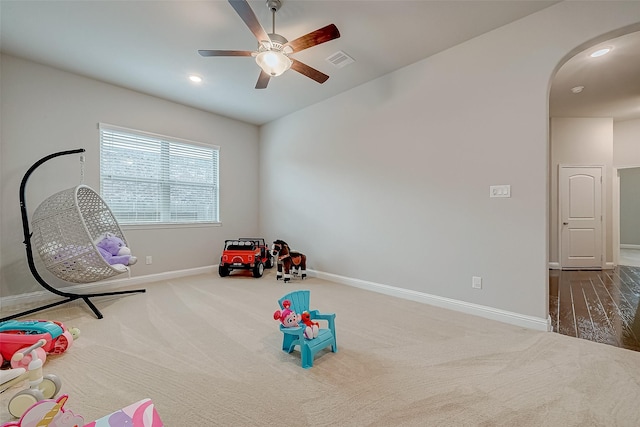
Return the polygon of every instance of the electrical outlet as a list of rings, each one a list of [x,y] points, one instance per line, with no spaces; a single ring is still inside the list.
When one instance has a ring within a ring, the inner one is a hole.
[[[146,264],[148,265],[152,264],[153,260],[152,262],[152,256],[146,256]]]
[[[479,289],[483,288],[482,287],[482,279],[481,277],[473,276],[472,279],[472,288]]]

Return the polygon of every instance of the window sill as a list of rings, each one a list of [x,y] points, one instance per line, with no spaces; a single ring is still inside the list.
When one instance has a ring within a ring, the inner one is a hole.
[[[218,227],[222,226],[222,222],[217,222],[213,223],[168,223],[146,224],[120,224],[120,227],[124,230],[140,230],[163,229],[171,229],[194,228],[201,228]]]

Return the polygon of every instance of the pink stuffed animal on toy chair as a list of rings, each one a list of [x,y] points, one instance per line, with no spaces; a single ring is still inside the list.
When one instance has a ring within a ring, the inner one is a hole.
[[[283,327],[289,328],[303,326],[300,325],[301,317],[294,311],[290,309],[290,305],[291,305],[289,300],[285,300],[282,302],[283,310],[276,310],[273,315],[274,319],[278,320],[282,323]],[[318,332],[318,327],[314,325],[309,326],[305,325],[304,335],[306,339],[312,339],[316,337]]]
[[[112,233],[107,232],[100,236],[95,242],[96,247],[107,263],[113,266],[118,265],[128,266],[129,265],[133,265],[137,262],[137,258],[131,255],[131,250],[126,245],[124,241]]]

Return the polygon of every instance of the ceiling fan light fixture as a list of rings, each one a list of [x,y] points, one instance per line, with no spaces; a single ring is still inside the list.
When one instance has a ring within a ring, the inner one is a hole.
[[[264,72],[272,76],[279,76],[289,69],[291,67],[292,63],[291,59],[281,52],[276,50],[260,51],[256,56],[256,62]]]
[[[261,69],[255,89],[265,89],[271,77],[278,76],[291,69],[321,84],[327,80],[329,76],[314,68],[296,59],[288,57],[303,50],[331,41],[340,37],[340,33],[334,24],[330,24],[297,38],[290,42],[284,37],[276,33],[275,20],[276,13],[281,6],[281,0],[266,0],[266,4],[272,15],[272,33],[267,33],[258,20],[247,0],[227,0],[256,39],[258,43],[256,51],[238,50],[197,50],[202,57],[218,57],[222,56],[235,57],[254,57],[257,64]]]

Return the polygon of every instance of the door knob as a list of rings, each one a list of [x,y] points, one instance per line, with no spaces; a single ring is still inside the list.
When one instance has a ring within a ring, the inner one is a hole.
[[[567,225],[570,223],[567,222],[563,222],[563,225]]]

